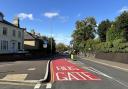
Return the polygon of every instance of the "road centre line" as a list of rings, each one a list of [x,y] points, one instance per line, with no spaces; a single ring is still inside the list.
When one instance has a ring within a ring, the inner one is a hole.
[[[106,77],[111,79],[113,78],[108,75],[100,71],[95,69],[96,68],[90,67],[84,67],[84,69],[86,69],[98,74]]]
[[[108,78],[112,80],[113,80],[121,85],[122,85],[128,88],[128,83],[126,84],[125,84],[122,82],[106,74],[92,67],[84,67],[84,69],[86,69],[98,74]]]
[[[127,68],[122,68],[117,66],[109,65],[111,64],[103,63],[103,62],[98,62],[98,61],[90,60],[90,59],[86,59],[86,60],[89,60],[89,61],[95,62],[95,63],[98,63],[103,65],[105,65],[110,67],[112,67],[117,69],[120,69],[125,71],[128,71],[128,69]],[[85,58],[84,58],[85,59]]]

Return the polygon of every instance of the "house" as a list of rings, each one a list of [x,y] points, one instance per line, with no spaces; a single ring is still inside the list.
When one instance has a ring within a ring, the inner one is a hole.
[[[16,53],[18,53],[23,50],[24,50],[24,42],[23,44],[24,40],[24,28],[20,28],[19,19],[20,18],[16,17],[14,18],[12,23],[9,22],[4,19],[4,17],[3,13],[0,12],[0,54]]]
[[[43,38],[42,40],[40,34],[36,34],[34,31],[34,30],[30,33],[31,32],[27,32],[25,29],[24,34],[24,49],[27,50],[42,50],[43,48]]]
[[[55,53],[56,49],[55,47],[56,43],[55,45],[55,41],[52,37],[52,39],[45,36],[40,36],[39,32],[37,35],[33,29],[31,32],[27,32],[25,29],[24,34],[24,48],[27,52],[28,51],[33,54],[40,54],[38,55],[42,54],[40,55],[45,54]],[[52,46],[51,43],[51,39],[52,41]],[[51,49],[52,47],[52,51]]]

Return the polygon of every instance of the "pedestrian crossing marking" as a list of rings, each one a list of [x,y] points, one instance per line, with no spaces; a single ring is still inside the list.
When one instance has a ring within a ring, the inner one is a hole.
[[[33,70],[36,70],[36,68],[28,68],[30,69],[26,69],[31,71]]]
[[[2,80],[6,80],[11,81],[11,80],[18,81],[26,80],[24,79],[26,78],[28,74],[9,74],[5,76]]]

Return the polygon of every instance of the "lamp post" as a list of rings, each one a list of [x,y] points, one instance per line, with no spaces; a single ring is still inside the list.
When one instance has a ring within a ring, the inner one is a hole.
[[[51,43],[50,41],[51,45],[51,55],[52,53],[52,48],[53,50],[52,46],[53,46],[52,42],[53,44],[52,39],[52,31],[53,27],[52,26],[52,22],[53,18],[59,16],[59,13],[55,12],[46,12],[45,11],[44,16],[50,19],[50,21],[51,25],[50,23],[51,29],[50,27],[51,31]]]
[[[51,27],[51,40],[50,38],[51,46],[51,55],[52,53],[52,46],[53,46],[52,42],[53,44],[52,40],[53,28],[52,18],[50,19]]]

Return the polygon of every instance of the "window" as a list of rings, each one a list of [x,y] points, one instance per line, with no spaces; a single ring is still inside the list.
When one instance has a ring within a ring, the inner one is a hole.
[[[3,41],[3,50],[6,50],[6,41]]]
[[[1,39],[1,50],[3,50],[3,41]]]
[[[22,43],[18,42],[18,50],[22,49],[21,48],[21,44]]]
[[[5,27],[3,27],[3,35],[7,35],[7,28]]]
[[[18,35],[18,37],[21,38],[21,32],[19,30]]]
[[[8,41],[2,40],[1,41],[1,50],[8,50]]]
[[[13,31],[13,35],[15,38],[16,34],[16,31],[14,29]]]

